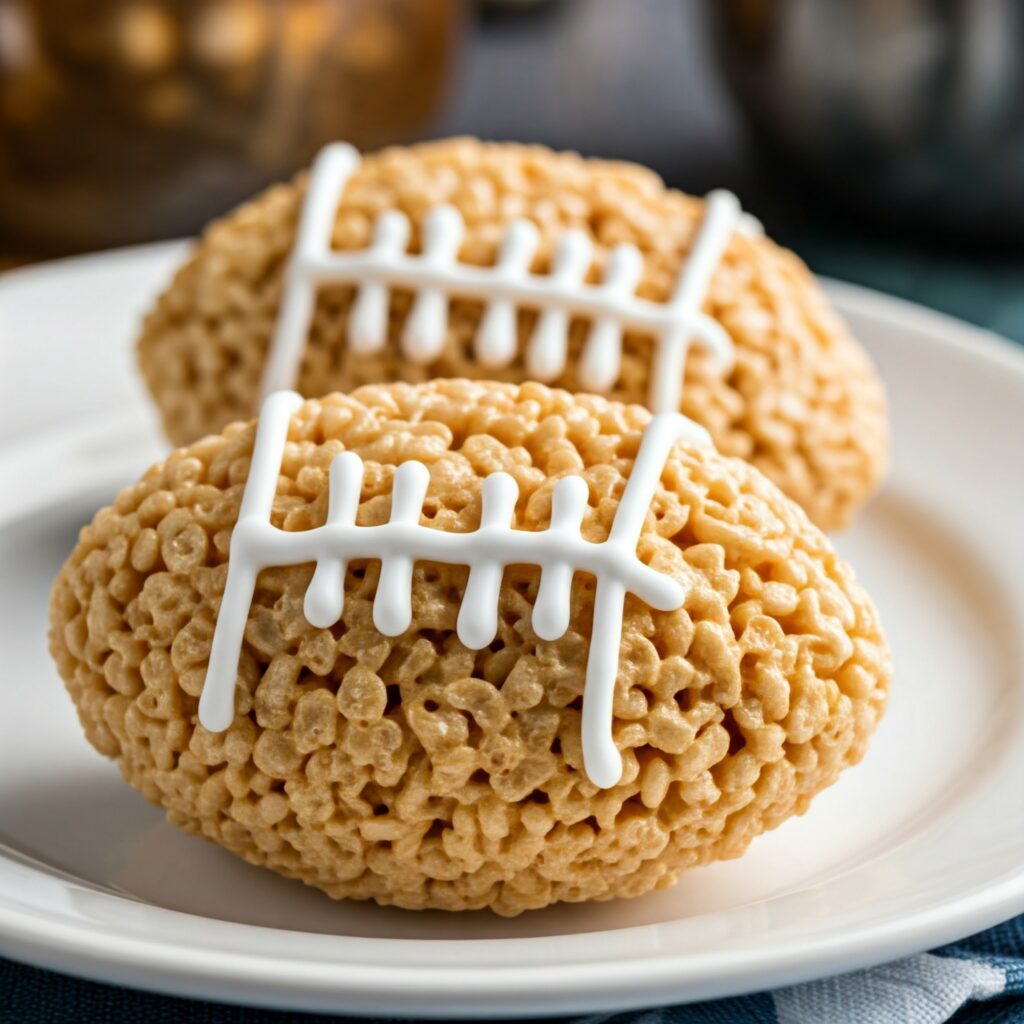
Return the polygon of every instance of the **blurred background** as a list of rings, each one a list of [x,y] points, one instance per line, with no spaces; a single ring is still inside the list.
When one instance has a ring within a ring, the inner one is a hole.
[[[84,0],[0,0],[0,267],[96,249],[193,234],[211,217],[306,164],[324,141],[343,137],[363,148],[457,133],[536,142],[649,164],[671,184],[698,194],[720,185],[734,190],[777,239],[797,250],[817,271],[905,295],[1024,340],[1024,5],[1016,0]]]

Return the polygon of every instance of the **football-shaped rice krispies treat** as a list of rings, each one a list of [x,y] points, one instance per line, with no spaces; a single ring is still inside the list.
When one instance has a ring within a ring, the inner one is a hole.
[[[591,160],[538,147],[458,139],[387,150],[359,161],[337,153],[333,171],[329,151],[314,166],[315,196],[307,196],[308,176],[270,190],[211,226],[147,318],[138,345],[140,365],[173,442],[185,444],[257,411],[272,348],[286,348],[267,390],[288,386],[313,396],[370,383],[451,378],[537,380],[653,407],[666,401],[709,429],[720,452],[750,460],[800,504],[822,528],[840,527],[875,489],[886,467],[888,434],[883,388],[866,354],[851,336],[800,259],[764,237],[727,194],[715,193],[709,203],[665,188],[656,174],[635,165]],[[332,254],[366,255],[366,263],[324,270]],[[297,246],[297,225],[310,220],[306,247]],[[289,300],[296,306],[282,325],[280,313]]]
[[[754,836],[805,810],[814,795],[860,758],[885,705],[891,668],[873,605],[819,529],[758,470],[691,440],[665,446],[665,420],[641,408],[530,384],[439,381],[371,387],[291,406],[272,395],[258,423],[238,423],[166,458],[87,525],[52,589],[50,646],[90,742],[176,824],[328,894],[414,908],[490,908],[506,916],[552,903],[631,896],[669,885],[688,867],[741,854]],[[596,708],[597,745],[606,737],[615,756],[614,775],[592,782],[587,715]],[[559,624],[558,558],[573,559],[581,545],[598,570],[565,579],[565,621]],[[402,567],[399,547],[438,541],[450,555]],[[514,539],[523,558],[489,580],[492,563]],[[609,659],[590,660],[590,649],[607,652],[608,630],[593,627],[620,612]],[[227,721],[216,721],[224,692],[216,664],[229,667]],[[535,558],[555,524],[563,530],[551,557]],[[615,539],[631,564],[598,563]],[[610,668],[607,719],[601,722],[601,672]],[[396,521],[403,532],[388,556],[383,535]],[[239,606],[245,635],[230,638]],[[633,593],[614,590],[620,568]],[[278,557],[270,546],[304,544]]]

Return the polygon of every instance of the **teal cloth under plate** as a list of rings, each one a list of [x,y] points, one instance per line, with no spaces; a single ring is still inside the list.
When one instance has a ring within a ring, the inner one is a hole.
[[[944,247],[934,251],[919,243],[913,246],[892,245],[846,237],[834,241],[812,235],[792,240],[793,246],[817,273],[863,285],[913,301],[986,328],[1024,345],[1024,258],[986,254],[953,254]]]

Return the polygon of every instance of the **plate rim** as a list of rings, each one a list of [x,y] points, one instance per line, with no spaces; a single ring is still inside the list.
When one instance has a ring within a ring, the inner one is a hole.
[[[609,971],[610,956],[584,962],[520,965],[352,964],[272,958],[263,954],[203,950],[204,963],[197,963],[196,951],[179,942],[103,930],[82,919],[45,917],[14,905],[0,886],[0,952],[7,956],[88,978],[146,989],[218,1000],[294,1009],[330,1009],[336,1013],[385,1012],[387,1007],[424,1017],[486,1013],[493,1017],[624,1008],[747,992],[868,966],[955,939],[1024,910],[1024,864],[981,887],[968,890],[937,906],[920,908],[903,917],[864,924],[853,933],[821,938],[809,949],[807,936],[774,941],[767,951],[752,944],[729,954],[669,953],[629,961],[628,973]],[[998,334],[912,302],[849,282],[821,279],[827,293],[842,315],[848,310],[904,329],[929,332],[936,347],[954,348],[974,360],[990,361],[1024,382],[1024,349]],[[176,240],[81,256],[10,271],[0,275],[0,285],[106,263],[113,269],[124,259],[169,259],[188,243]],[[414,947],[424,940],[318,936],[326,944],[342,946],[346,941]],[[487,939],[489,945],[557,944],[575,939],[573,935]],[[95,416],[71,418],[34,439],[33,446],[55,444],[72,423],[101,419]],[[230,927],[289,935],[312,934],[231,922]],[[209,918],[142,903],[153,911],[204,922]],[[587,934],[625,935],[658,925],[635,925]],[[133,898],[102,890],[100,898],[137,904]],[[12,864],[0,849],[0,880]],[[455,948],[474,939],[434,939]],[[497,1001],[513,997],[516,1003],[503,1012]],[[10,445],[2,445],[0,458],[11,457]],[[386,979],[388,990],[385,1003],[379,985]]]
[[[0,903],[0,950],[8,956],[89,979],[181,996],[286,1009],[328,1010],[345,1015],[382,1012],[434,1019],[483,1013],[496,1019],[565,1012],[632,1009],[671,1001],[687,1002],[779,987],[871,966],[952,941],[992,925],[1024,909],[1024,870],[1017,870],[983,888],[904,918],[864,927],[852,937],[834,935],[817,941],[809,956],[805,938],[774,943],[767,954],[664,954],[630,962],[626,979],[609,969],[615,959],[508,967],[447,965],[336,963],[281,959],[266,955],[203,951],[204,961],[197,963],[192,949],[155,940],[107,932],[75,922],[40,923],[40,918]],[[232,927],[290,936],[309,933],[232,923]],[[547,938],[515,938],[483,941],[511,945],[546,942]],[[146,905],[162,914],[203,921],[202,916]],[[417,939],[361,939],[357,941],[416,945]],[[132,898],[103,892],[101,898],[135,904]],[[438,940],[430,941],[460,946],[478,939]],[[389,984],[388,1002],[382,1002],[381,983]],[[737,972],[742,972],[742,984],[733,985]]]

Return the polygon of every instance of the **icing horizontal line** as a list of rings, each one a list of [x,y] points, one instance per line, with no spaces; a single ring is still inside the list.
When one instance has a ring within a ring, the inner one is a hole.
[[[620,297],[603,294],[600,285],[584,285],[567,301],[563,283],[549,275],[529,274],[511,280],[494,274],[493,267],[458,264],[459,282],[452,282],[450,270],[422,265],[420,256],[401,253],[385,256],[367,250],[356,254],[345,251],[332,252],[329,256],[304,256],[298,264],[316,284],[376,282],[409,289],[412,277],[417,287],[448,290],[453,297],[481,299],[505,299],[525,308],[556,309],[571,308],[572,317],[589,319],[611,315],[626,329],[645,331],[677,326],[685,328],[710,348],[725,371],[732,367],[733,349],[728,334],[715,319],[701,312],[685,313],[676,302],[660,303],[633,296],[628,308],[624,308]]]
[[[546,556],[565,564],[573,571],[598,575],[609,572],[649,605],[663,611],[678,607],[683,595],[678,583],[640,562],[626,563],[622,552],[579,537],[567,537],[559,531],[485,527],[464,533],[451,533],[424,525],[392,522],[370,526],[327,524],[311,530],[289,532],[261,522],[246,522],[237,527],[240,545],[264,545],[259,562],[260,568],[299,564],[331,558],[360,561],[380,559],[375,553],[387,548],[390,552],[419,561],[461,565],[492,564],[503,568],[514,565],[533,565]],[[473,561],[458,558],[464,539],[470,538],[487,548],[487,555]]]

